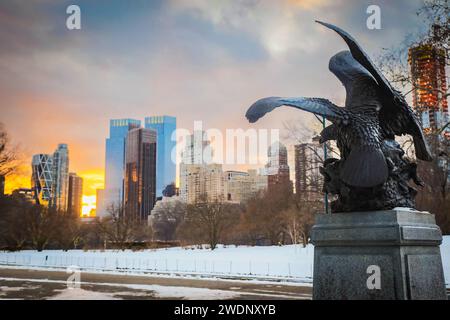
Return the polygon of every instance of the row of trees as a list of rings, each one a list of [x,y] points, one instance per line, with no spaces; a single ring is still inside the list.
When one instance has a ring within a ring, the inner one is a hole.
[[[110,216],[101,220],[97,219],[90,223],[83,223],[79,216],[65,211],[60,211],[41,205],[36,204],[25,195],[19,194],[8,196],[0,197],[0,249],[12,250],[33,249],[40,251],[46,249],[60,249],[65,250],[81,248],[87,249],[116,248],[123,249],[130,248],[140,242],[145,243],[152,239],[151,229],[144,223],[125,217],[120,207],[112,207]]]
[[[154,238],[161,240],[180,240],[185,243],[192,244],[208,243],[213,250],[218,243],[229,244],[263,245],[294,244],[302,243],[306,247],[313,222],[313,217],[316,212],[323,212],[323,201],[309,201],[303,200],[292,193],[289,186],[280,185],[268,191],[261,192],[248,201],[245,205],[229,203],[218,201],[209,201],[203,196],[198,203],[186,205],[179,200],[167,201],[150,219]]]
[[[77,247],[81,238],[81,230],[79,220],[76,216],[63,212],[58,212],[50,208],[34,204],[23,195],[15,194],[16,195],[5,197],[0,197],[0,243],[2,248],[13,250],[20,250],[26,248],[32,248],[40,251],[47,247],[60,248],[65,250]]]
[[[170,242],[186,245],[198,245],[206,243],[214,250],[219,243],[230,244],[266,245],[307,243],[313,222],[313,216],[316,211],[321,211],[323,205],[319,202],[305,202],[280,187],[280,191],[270,193],[264,192],[256,196],[245,205],[234,204],[218,201],[208,201],[205,196],[199,203],[187,205],[179,200],[167,201],[164,207],[151,217],[150,224],[126,216],[122,206],[110,206],[108,218],[97,219],[90,223],[82,223],[79,217],[69,213],[34,204],[26,195],[16,194],[10,196],[0,197],[0,248],[8,250],[20,250],[28,248],[40,251],[46,249],[94,249],[113,248],[118,249],[137,248],[145,248],[151,245]]]

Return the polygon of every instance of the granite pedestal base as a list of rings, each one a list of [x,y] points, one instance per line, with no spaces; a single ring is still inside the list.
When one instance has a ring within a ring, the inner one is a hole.
[[[435,221],[434,215],[428,213],[404,209],[393,210],[328,214],[321,214],[316,217],[316,223],[312,229],[311,240],[315,247],[313,285],[313,299],[395,299],[404,300],[427,299],[447,299],[439,244],[443,241],[441,232]]]

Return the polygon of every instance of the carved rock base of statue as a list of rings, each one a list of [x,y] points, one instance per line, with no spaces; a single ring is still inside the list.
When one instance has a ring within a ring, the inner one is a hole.
[[[324,179],[324,186],[323,191],[338,197],[330,203],[332,212],[349,212],[373,210],[387,210],[398,207],[406,207],[411,208],[415,207],[415,203],[414,198],[417,192],[412,186],[411,181],[418,185],[424,185],[417,175],[417,165],[404,157],[404,152],[399,144],[393,140],[384,140],[382,147],[382,151],[385,157],[388,167],[388,177],[386,182],[378,186],[367,188],[361,188],[350,186],[343,182],[341,178],[342,168],[346,161],[332,158],[327,159],[324,163],[324,167],[320,169]]]
[[[391,210],[329,214],[321,214],[316,217],[316,222],[312,230],[311,240],[315,247],[314,266],[313,299],[394,299],[405,300],[428,299],[447,299],[440,249],[442,238],[441,232],[432,214],[400,208]]]

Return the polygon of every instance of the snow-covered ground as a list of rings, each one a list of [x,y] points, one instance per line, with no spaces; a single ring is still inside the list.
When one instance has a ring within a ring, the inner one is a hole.
[[[47,250],[40,252],[29,250],[17,252],[0,252],[0,265],[13,265],[31,267],[64,269],[70,266],[77,266],[84,270],[95,271],[141,273],[156,273],[164,275],[197,276],[207,277],[254,278],[262,280],[269,280],[274,279],[310,283],[312,279],[314,250],[312,244],[303,249],[300,245],[291,245],[287,246],[260,246],[256,247],[244,246],[219,246],[216,250],[177,247],[173,248],[140,251],[94,250],[90,251],[72,250],[66,252],[59,250]]]
[[[42,252],[27,250],[16,252],[0,252],[0,265],[12,265],[25,267],[65,269],[70,266],[77,266],[83,270],[98,272],[125,272],[135,274],[140,274],[144,273],[171,276],[195,276],[213,278],[246,278],[262,280],[272,280],[308,283],[312,283],[314,247],[310,244],[305,249],[298,245],[290,245],[286,246],[259,246],[255,247],[245,246],[221,246],[215,250],[187,248],[174,248],[138,251],[121,251],[111,250],[101,251],[97,250],[93,251],[72,250],[67,252],[56,250],[46,250]],[[446,283],[450,287],[450,236],[445,236],[441,248]]]
[[[150,286],[136,286],[140,290],[146,290],[151,291],[156,298],[181,298],[195,300],[212,300],[231,299],[239,297],[240,294],[235,292],[220,290],[214,290],[202,288],[172,287],[174,286],[160,286],[156,285]],[[109,293],[111,292],[101,292],[88,290],[80,288],[70,288],[61,290],[56,296],[49,298],[49,300],[122,300],[116,296],[120,295],[124,295],[139,296],[140,294],[128,291]]]
[[[450,287],[450,236],[444,236],[443,238],[443,242],[440,247],[441,251],[443,265],[444,273],[445,280],[447,287]]]

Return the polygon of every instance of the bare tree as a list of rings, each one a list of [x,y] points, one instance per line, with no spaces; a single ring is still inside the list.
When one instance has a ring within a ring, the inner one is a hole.
[[[135,241],[143,240],[148,237],[149,229],[146,222],[142,222],[132,216],[126,215],[124,207],[122,204],[111,204],[107,210],[109,215],[101,220],[97,220],[97,228],[107,241],[111,242],[113,245],[122,250],[129,248]]]
[[[246,209],[241,218],[241,230],[247,232],[247,236],[252,244],[263,243],[267,243],[271,245],[276,245],[284,242],[285,230],[284,221],[282,218],[282,214],[284,210],[288,209],[290,201],[293,196],[291,192],[289,192],[290,186],[281,184],[271,188],[270,192],[266,191],[261,193],[248,201],[246,205]]]
[[[296,199],[293,199],[290,205],[287,209],[282,212],[282,219],[285,223],[283,225],[286,231],[290,238],[292,244],[297,244],[301,242],[304,248],[308,243],[311,229],[314,223],[314,214],[321,210],[324,204],[319,201],[306,201],[301,199],[297,197]]]
[[[26,229],[29,235],[33,248],[39,251],[44,250],[50,242],[55,237],[57,230],[57,212],[51,208],[39,205],[34,205],[27,211],[26,224]]]
[[[4,128],[3,124],[0,123],[0,176],[6,176],[14,172],[18,165],[18,156],[16,150],[16,148],[11,146],[8,134]]]
[[[57,216],[57,221],[56,223],[57,227],[57,231],[56,240],[58,247],[65,251],[71,249],[75,249],[81,240],[81,224],[79,218],[75,215],[71,213],[67,212],[59,212]]]
[[[450,38],[450,5],[448,0],[425,0],[423,6],[418,10],[417,15],[422,16],[424,21],[427,25],[428,33],[431,26],[436,25],[440,27],[438,34],[432,34],[431,36],[437,37],[439,41],[447,42],[447,45]]]
[[[211,250],[214,250],[222,239],[224,230],[237,218],[233,213],[232,205],[228,203],[218,200],[210,200],[206,195],[202,195],[197,203],[188,205],[184,222],[179,228],[180,229],[179,233],[182,237],[190,240],[205,241],[210,245]]]
[[[260,213],[261,204],[260,199],[262,199],[266,192],[261,191],[253,196],[253,197],[246,202],[246,207],[241,215],[239,224],[236,229],[236,233],[240,235],[237,237],[241,239],[241,243],[252,245],[256,245],[260,241],[264,239],[265,237],[260,227],[260,219],[258,213]]]
[[[19,250],[23,249],[29,239],[29,234],[27,228],[27,218],[33,208],[33,204],[26,199],[19,195],[11,195],[13,196],[0,198],[0,238],[1,246],[9,250]]]

